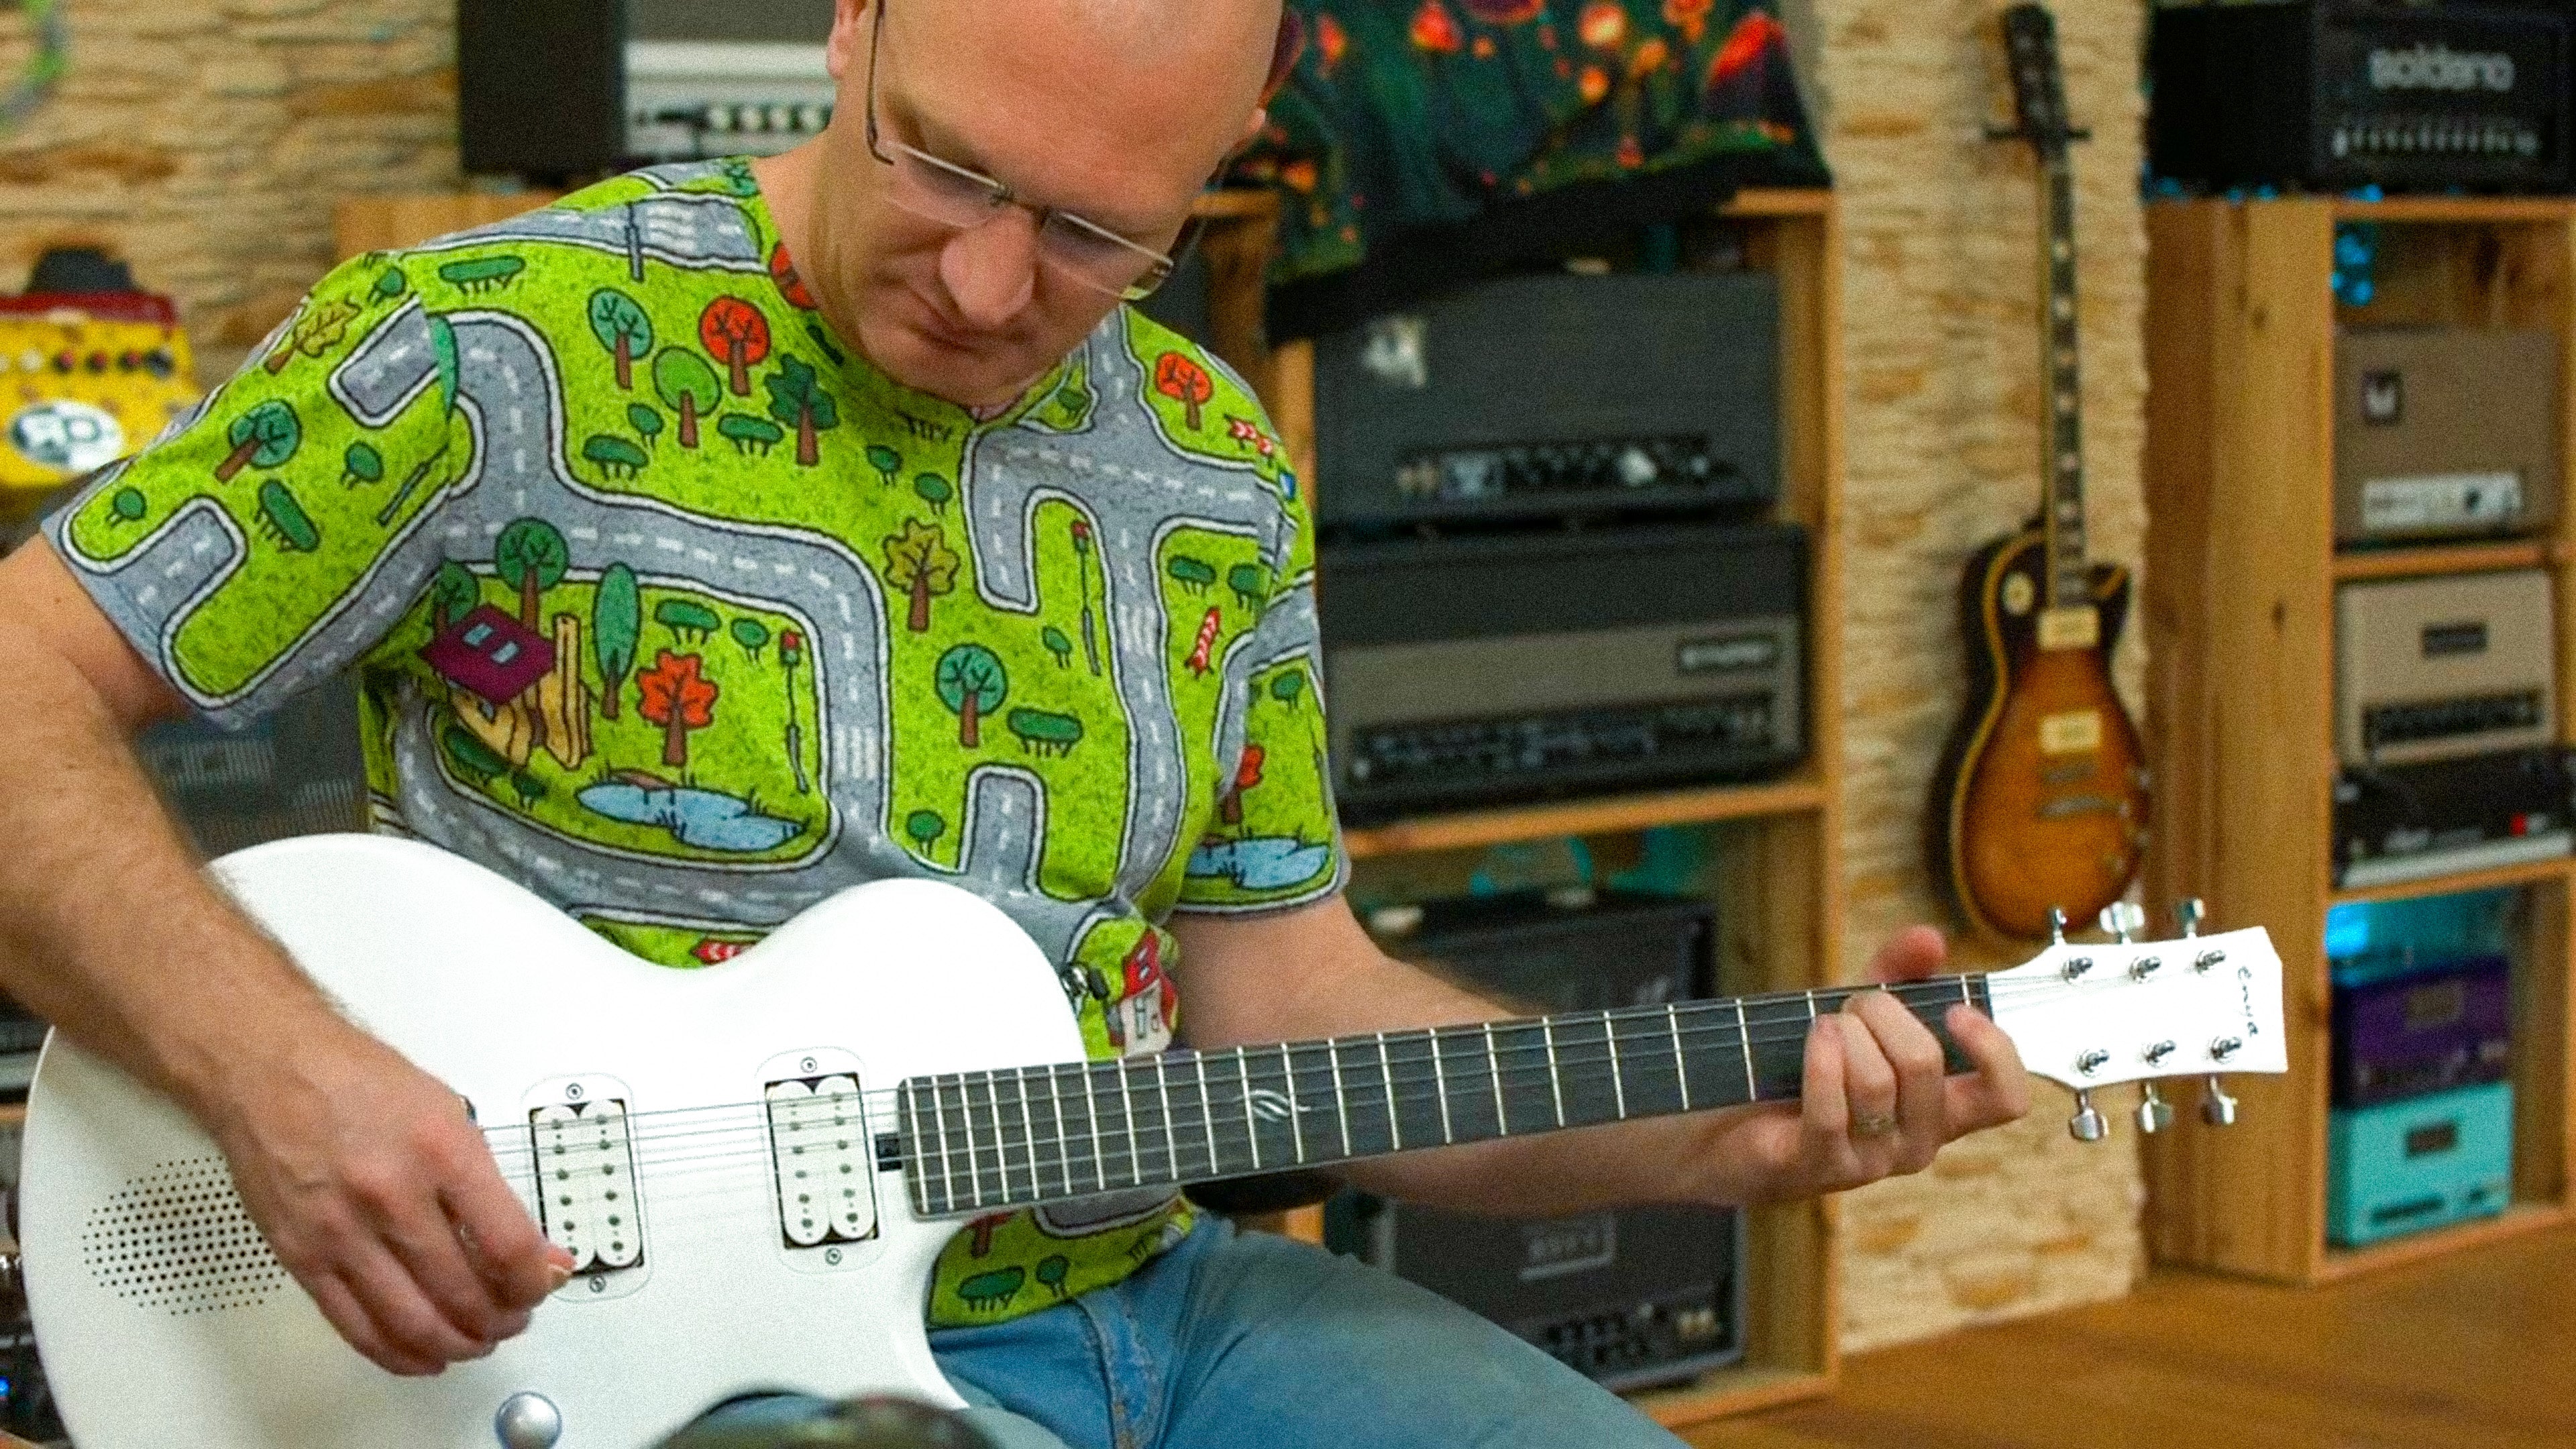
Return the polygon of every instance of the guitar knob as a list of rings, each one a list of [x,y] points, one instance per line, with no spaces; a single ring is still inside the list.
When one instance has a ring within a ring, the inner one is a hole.
[[[2154,1082],[2144,1084],[2141,1098],[2135,1110],[2135,1120],[2141,1134],[2154,1135],[2171,1124],[2174,1114],[2171,1104],[2165,1101]]]
[[[2213,1073],[2205,1079],[2204,1093],[2200,1108],[2202,1120],[2213,1128],[2232,1126],[2237,1121],[2238,1101],[2226,1091],[2219,1077]]]
[[[2078,1091],[2075,1095],[2077,1109],[2068,1122],[2069,1132],[2078,1142],[2097,1143],[2109,1136],[2108,1124],[2103,1114],[2092,1105],[2090,1091]]]
[[[2183,899],[2174,908],[2182,937],[2188,939],[2198,936],[2205,914],[2205,908],[2202,899],[2196,897]]]
[[[523,1391],[512,1395],[503,1402],[495,1416],[494,1429],[498,1442],[505,1449],[550,1449],[561,1438],[563,1427],[560,1411],[553,1402],[541,1394]]]

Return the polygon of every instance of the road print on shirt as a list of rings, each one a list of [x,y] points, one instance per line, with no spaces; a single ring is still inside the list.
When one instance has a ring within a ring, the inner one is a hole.
[[[377,821],[506,871],[628,950],[675,967],[720,965],[813,901],[872,878],[952,878],[994,901],[1063,968],[1068,1000],[1095,1057],[1164,1050],[1179,1020],[1160,918],[1173,909],[1273,909],[1330,894],[1343,872],[1319,758],[1310,545],[1285,455],[1240,381],[1180,339],[1122,308],[1013,408],[985,418],[893,383],[831,336],[739,162],[623,176],[525,218],[343,266],[204,409],[49,522],[57,548],[186,697],[218,718],[247,718],[340,669],[357,668]],[[953,1247],[933,1299],[934,1321],[978,1321],[1115,1279],[1187,1212],[1160,1199],[1097,1205],[1118,1228],[1048,1282],[1046,1233],[1021,1233],[1020,1292],[998,1293],[998,1267]]]

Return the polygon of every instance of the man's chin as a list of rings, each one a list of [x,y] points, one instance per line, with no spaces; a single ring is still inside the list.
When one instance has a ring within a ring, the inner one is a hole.
[[[880,344],[867,347],[870,358],[893,379],[910,388],[970,408],[988,408],[1013,402],[1044,366],[1031,368],[996,348],[976,346],[915,328],[894,328]]]

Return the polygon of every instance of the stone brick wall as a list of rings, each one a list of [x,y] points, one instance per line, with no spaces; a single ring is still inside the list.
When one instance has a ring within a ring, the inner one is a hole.
[[[179,298],[206,377],[223,377],[329,266],[331,203],[342,194],[455,187],[453,0],[69,0],[71,71],[48,106],[15,134],[0,137],[0,288],[17,289],[38,252],[62,243],[105,245],[128,259],[142,284]],[[28,46],[26,19],[14,9],[0,15],[0,66],[14,73]]]
[[[1822,0],[1790,15],[1840,196],[1846,236],[1847,495],[1846,858],[1851,901],[1845,960],[1855,972],[1890,929],[1939,916],[1918,843],[1929,778],[1964,691],[1953,601],[1965,555],[2036,509],[2040,395],[2034,166],[2027,146],[1984,140],[1983,127],[2012,115],[1996,20],[2004,0]],[[2140,1176],[2125,1122],[2110,1143],[2087,1149],[2066,1136],[2067,1096],[2046,1086],[2029,1122],[1949,1149],[1931,1172],[1850,1195],[1844,1219],[1844,1344],[1852,1350],[2123,1293],[2141,1270]],[[2095,555],[2137,562],[2143,523],[2140,475],[2144,393],[2138,60],[2145,14],[2139,0],[2055,0],[2073,115],[2095,138],[2076,149],[2089,505]],[[2144,654],[2134,639],[2120,650],[2121,678],[2135,701]]]
[[[2033,508],[2039,390],[2034,312],[2034,195],[2027,149],[1983,140],[1982,125],[2009,112],[1994,35],[1999,0],[1791,0],[1788,14],[1842,196],[1846,233],[1850,565],[1847,688],[1852,963],[1895,925],[1936,915],[1916,842],[1928,775],[1962,693],[1950,600],[1964,555]],[[143,283],[180,297],[210,377],[225,374],[328,265],[330,203],[342,194],[455,186],[451,10],[448,0],[71,0],[73,70],[54,102],[20,133],[0,138],[0,286],[15,286],[44,245],[91,241],[127,255]],[[1845,1338],[1854,1349],[2123,1292],[2141,1265],[2134,1144],[2078,1148],[2063,1133],[2064,1097],[2048,1092],[2030,1124],[1954,1148],[1931,1174],[1853,1195],[1846,1214]],[[2140,0],[2058,0],[2074,113],[2097,137],[2079,150],[2089,464],[2097,552],[2135,560],[2140,530],[2142,236],[2136,198]],[[24,55],[24,20],[0,14],[0,67]],[[2123,649],[2123,676],[2134,687],[2142,655]]]

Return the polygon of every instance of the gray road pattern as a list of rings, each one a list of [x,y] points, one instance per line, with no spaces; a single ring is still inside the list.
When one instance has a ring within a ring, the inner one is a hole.
[[[819,534],[732,522],[717,526],[658,500],[601,492],[568,471],[562,380],[536,333],[497,311],[446,314],[458,363],[458,399],[476,444],[469,471],[413,517],[364,582],[273,671],[229,698],[198,703],[256,712],[364,653],[414,602],[446,559],[484,560],[508,520],[542,516],[563,532],[577,577],[623,561],[647,579],[686,572],[689,583],[801,616],[813,631],[812,671],[824,708],[820,777],[833,821],[810,855],[790,864],[672,863],[566,840],[445,779],[439,760],[437,702],[414,692],[396,723],[401,822],[424,839],[513,873],[562,908],[628,918],[776,925],[832,892],[875,878],[940,875],[890,838],[886,784],[888,608],[878,580],[847,545]],[[1132,797],[1119,855],[1122,889],[1140,894],[1183,841],[1184,749],[1162,659],[1169,627],[1155,570],[1161,536],[1184,525],[1255,537],[1275,569],[1289,556],[1289,518],[1255,474],[1182,456],[1161,438],[1142,398],[1143,379],[1114,316],[1084,343],[1095,405],[1089,426],[1072,437],[1025,426],[974,438],[960,472],[978,588],[994,607],[1034,613],[1034,515],[1046,498],[1068,499],[1104,538],[1111,669],[1130,718]],[[1060,963],[1108,908],[1050,898],[1038,888],[1045,794],[1030,772],[987,765],[970,778],[959,876],[993,900]],[[590,215],[546,210],[442,245],[458,248],[519,240],[588,245],[646,263],[755,272],[766,266],[729,200],[669,195]],[[174,629],[249,546],[218,507],[191,506],[110,571],[142,571],[134,601]],[[370,426],[392,421],[438,380],[436,325],[417,303],[383,322],[329,378],[333,397]],[[1228,702],[1242,701],[1248,674],[1311,626],[1311,597],[1298,594],[1231,649],[1224,664]],[[1223,739],[1197,742],[1230,767],[1243,749],[1239,710],[1228,710]]]

